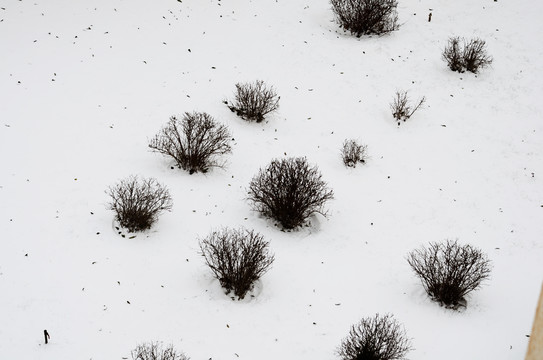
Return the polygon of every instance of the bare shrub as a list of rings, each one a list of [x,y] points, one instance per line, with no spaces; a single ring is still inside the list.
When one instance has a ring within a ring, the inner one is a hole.
[[[264,169],[260,169],[259,173],[254,176],[249,186],[248,198],[255,210],[266,216],[277,220],[284,229],[293,229],[302,225],[311,214],[315,213],[326,214],[322,207],[326,201],[333,198],[333,191],[328,188],[316,166],[310,166],[304,156],[295,158],[275,159]]]
[[[360,322],[352,326],[348,336],[342,342],[337,351],[342,360],[388,360],[403,359],[411,347],[410,341],[407,337],[405,331],[392,316],[388,314],[383,316],[377,314],[373,317],[363,318]]]
[[[212,167],[222,166],[217,159],[220,156],[231,152],[231,135],[227,127],[216,122],[209,114],[196,112],[190,113],[186,112],[181,120],[173,115],[168,123],[149,143],[150,148],[174,159],[178,167],[188,171],[191,175],[195,172],[206,172]]]
[[[482,68],[489,66],[492,62],[492,58],[487,54],[486,47],[486,43],[483,39],[475,38],[468,41],[468,40],[458,37],[450,37],[441,57],[446,61],[448,66],[452,71],[456,71],[461,73],[467,70],[471,72],[476,73]],[[462,40],[462,46],[459,45]]]
[[[253,288],[254,284],[262,275],[268,271],[274,260],[274,256],[269,253],[269,244],[264,239],[262,235],[254,231],[241,228],[235,229],[224,228],[220,230],[214,231],[204,239],[199,242],[202,255],[204,256],[206,263],[227,293],[233,292],[239,299],[243,299],[247,293]]]
[[[343,162],[347,167],[355,167],[359,163],[365,163],[367,156],[366,151],[367,153],[367,145],[363,145],[359,144],[356,140],[352,139],[344,140],[343,146],[341,150],[341,154]]]
[[[487,54],[486,49],[486,43],[484,40],[477,38],[469,40],[469,42],[465,42],[463,56],[464,63],[466,70],[475,73],[477,73],[481,67],[482,68],[489,66],[492,62],[492,58]]]
[[[131,176],[110,187],[107,193],[111,197],[111,201],[108,205],[109,209],[115,211],[115,218],[121,226],[131,232],[142,231],[150,228],[156,221],[160,212],[171,210],[173,203],[168,190],[155,179],[151,178],[140,179],[136,176]]]
[[[447,63],[448,66],[452,71],[463,72],[465,71],[464,60],[463,62],[462,51],[460,44],[460,37],[452,37],[448,39],[448,43],[444,50],[443,49],[442,57]]]
[[[478,289],[483,281],[489,278],[491,270],[490,260],[480,250],[468,245],[459,245],[457,241],[446,240],[440,243],[430,243],[428,248],[423,247],[410,253],[406,259],[415,273],[420,279],[427,294],[433,300],[448,308],[457,309],[462,306],[466,306],[465,296],[472,291]]]
[[[424,103],[426,101],[426,97],[422,97],[418,102],[416,106],[412,107],[407,91],[397,91],[395,97],[390,105],[394,119],[396,119],[399,126],[401,123],[401,121],[405,121],[411,117]]]
[[[340,25],[346,30],[359,37],[363,35],[369,35],[373,34],[382,35],[399,29],[397,10],[397,0],[331,0],[333,10]]]
[[[139,344],[135,349],[131,351],[132,360],[191,360],[185,354],[179,353],[174,349],[173,345],[170,345],[165,348],[163,348],[162,344],[158,342],[152,342],[148,343]]]
[[[245,120],[251,121],[262,122],[266,115],[278,109],[280,98],[273,87],[268,87],[262,80],[258,80],[252,83],[236,83],[236,88],[235,99],[233,103],[225,102],[229,109]]]

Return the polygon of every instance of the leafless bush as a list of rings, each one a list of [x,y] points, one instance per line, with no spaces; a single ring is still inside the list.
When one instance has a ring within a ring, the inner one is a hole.
[[[424,103],[427,99],[423,96],[418,102],[416,106],[412,108],[408,95],[408,91],[397,91],[395,97],[393,101],[390,105],[394,119],[396,119],[399,126],[401,123],[401,121],[405,121],[411,117]]]
[[[278,221],[284,229],[293,229],[302,225],[311,214],[318,213],[325,215],[323,206],[326,201],[333,198],[333,191],[328,189],[326,183],[321,179],[321,175],[316,166],[310,166],[304,156],[296,158],[275,159],[264,169],[260,169],[259,173],[253,178],[249,186],[248,198],[255,210]]]
[[[407,352],[412,349],[410,341],[407,337],[405,331],[392,316],[388,314],[383,316],[377,314],[373,317],[364,318],[357,324],[352,326],[348,336],[342,342],[337,351],[342,360],[388,360],[403,359]]]
[[[266,115],[278,109],[280,97],[276,93],[274,87],[268,87],[262,80],[258,80],[252,83],[236,83],[236,88],[235,99],[233,103],[225,102],[229,109],[245,120],[259,122],[263,121]]]
[[[487,54],[486,49],[486,43],[484,40],[476,38],[466,42],[464,46],[463,57],[466,70],[475,73],[477,73],[479,69],[489,66],[492,62],[492,58]]]
[[[132,360],[190,360],[187,356],[182,353],[178,353],[173,347],[173,345],[168,346],[165,348],[163,348],[162,344],[157,342],[152,342],[150,343],[145,343],[138,345],[135,349],[131,351]]]
[[[462,54],[462,50],[460,46],[460,37],[452,37],[448,39],[448,43],[444,50],[442,54],[443,59],[446,61],[448,66],[452,71],[463,72],[465,71],[465,67]]]
[[[195,172],[207,172],[209,168],[223,165],[217,161],[217,157],[231,152],[231,135],[227,127],[216,122],[209,114],[196,112],[190,113],[186,112],[180,121],[173,115],[168,123],[149,143],[150,148],[174,159],[178,167],[188,171],[191,175]]]
[[[466,302],[464,297],[470,292],[479,288],[482,282],[489,278],[491,268],[490,261],[480,250],[468,245],[461,246],[455,241],[448,241],[440,243],[430,243],[428,248],[422,248],[411,252],[407,258],[409,264],[421,281],[425,290],[431,299],[448,308],[457,309],[461,306],[465,306]]]
[[[453,71],[461,72],[468,71],[476,73],[482,68],[489,66],[492,62],[492,58],[487,54],[485,41],[479,38],[475,38],[468,41],[465,39],[458,37],[450,37],[442,55],[443,59],[447,62],[448,67]],[[462,47],[459,45],[462,40]]]
[[[341,154],[344,164],[349,167],[356,167],[357,163],[365,163],[367,157],[366,153],[367,149],[367,145],[361,145],[355,139],[344,140],[343,146],[341,150]]]
[[[247,293],[253,288],[254,284],[262,275],[268,271],[274,260],[274,256],[270,254],[268,249],[269,245],[264,239],[262,235],[254,231],[241,228],[235,229],[224,228],[213,232],[204,239],[199,242],[202,255],[204,256],[206,263],[227,293],[233,292],[239,299],[243,299]]]
[[[339,23],[342,27],[358,37],[365,35],[377,34],[378,35],[389,33],[399,28],[397,10],[397,0],[331,0],[333,10]]]
[[[110,210],[115,211],[115,218],[121,226],[131,232],[146,230],[150,228],[162,211],[167,211],[171,210],[173,203],[168,190],[155,179],[151,178],[144,179],[140,179],[136,176],[131,176],[110,187],[107,193],[111,197],[111,201],[108,205]]]

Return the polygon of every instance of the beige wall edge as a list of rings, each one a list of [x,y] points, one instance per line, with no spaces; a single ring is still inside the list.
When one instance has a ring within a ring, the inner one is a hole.
[[[527,353],[525,360],[543,360],[543,284],[542,286],[538,304],[534,320]]]

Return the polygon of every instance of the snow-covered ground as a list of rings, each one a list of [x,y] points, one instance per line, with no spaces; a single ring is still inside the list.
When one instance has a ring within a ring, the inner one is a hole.
[[[399,0],[400,30],[384,37],[354,38],[338,29],[328,0],[91,0],[0,0],[0,359],[130,359],[130,350],[143,341],[161,340],[195,359],[330,359],[352,323],[376,313],[392,313],[404,325],[415,349],[408,354],[410,359],[523,359],[543,275],[543,82],[542,3],[528,0]],[[307,156],[335,192],[335,199],[328,203],[329,217],[314,216],[311,226],[295,232],[283,232],[251,210],[245,198],[249,181],[270,159],[285,156]],[[469,296],[467,309],[456,313],[430,301],[405,260],[408,252],[428,242],[454,238],[482,249],[494,263],[490,281]],[[235,302],[225,295],[198,253],[198,238],[221,226],[254,228],[269,240],[277,261],[258,284],[253,297]],[[148,140],[175,114],[204,110],[229,127],[235,139],[227,166],[204,175],[170,169],[172,162],[147,148]],[[123,239],[113,228],[113,213],[107,210],[106,187],[131,174],[154,177],[169,187],[174,201],[173,211],[162,215],[150,232]],[[263,79],[281,95],[280,109],[261,124],[245,122],[231,113],[221,100],[232,97],[235,83]],[[452,73],[440,57],[449,36],[482,37],[495,61],[478,75]],[[427,105],[398,128],[388,108],[396,90],[409,90],[413,99],[427,96]],[[339,151],[345,138],[356,138],[368,145],[370,158],[366,165],[349,170],[341,162]],[[51,334],[51,343],[43,345],[43,329]]]

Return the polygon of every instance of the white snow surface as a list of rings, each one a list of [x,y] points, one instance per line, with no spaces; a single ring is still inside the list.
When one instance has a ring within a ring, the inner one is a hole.
[[[142,342],[163,341],[196,360],[247,359],[335,359],[336,349],[352,324],[369,315],[392,313],[404,327],[413,344],[409,359],[523,359],[543,276],[543,82],[542,3],[529,0],[399,0],[400,29],[388,35],[357,38],[340,30],[327,0],[88,0],[0,0],[0,236],[0,359],[131,359],[130,351]],[[248,183],[261,167],[283,156],[307,156],[336,194],[327,205],[328,217],[313,215],[310,226],[286,233],[253,211],[246,200]],[[470,293],[465,311],[450,311],[429,300],[406,260],[407,253],[429,242],[453,239],[479,247],[493,262],[491,277],[480,290]],[[259,282],[251,296],[236,302],[224,293],[199,254],[198,240],[220,226],[253,228],[265,236],[277,260]],[[172,161],[148,149],[148,140],[174,115],[204,110],[229,127],[235,140],[225,168],[192,175],[172,167]],[[156,178],[170,189],[174,203],[173,210],[162,215],[152,229],[131,239],[116,233],[105,189],[132,173]],[[279,110],[260,124],[242,121],[221,102],[233,98],[234,84],[259,79],[275,87],[281,97]],[[484,38],[494,64],[477,74],[451,72],[440,56],[449,36]],[[388,109],[396,90],[408,90],[413,100],[426,95],[427,104],[399,127]],[[353,169],[344,167],[340,157],[341,144],[349,137],[368,145],[369,161]],[[43,330],[50,332],[50,344],[44,345]]]

